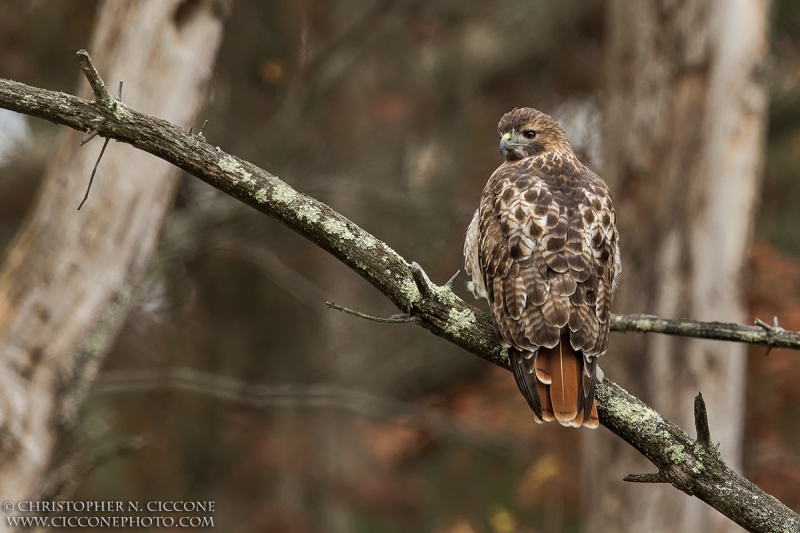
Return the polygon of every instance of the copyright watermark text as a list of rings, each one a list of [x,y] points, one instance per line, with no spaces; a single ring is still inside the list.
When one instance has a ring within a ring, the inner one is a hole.
[[[2,504],[3,511],[12,516],[5,516],[7,527],[93,528],[214,528],[215,501],[149,501],[145,502],[133,501],[51,501],[22,500],[17,502],[7,501]]]

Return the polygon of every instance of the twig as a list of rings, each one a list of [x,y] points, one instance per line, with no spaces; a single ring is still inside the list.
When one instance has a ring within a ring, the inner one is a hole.
[[[646,473],[644,474],[632,474],[626,475],[622,480],[626,482],[641,483],[670,483],[661,473]]]
[[[388,318],[382,318],[364,314],[338,305],[330,301],[325,303],[329,308],[334,309],[365,319],[381,323],[405,323],[414,321],[414,317],[403,314],[394,315]]]
[[[772,327],[762,320],[760,318],[756,317],[754,321],[754,323],[763,329],[768,332],[772,332]]]
[[[197,137],[205,138],[204,137],[204,133],[203,135],[206,126],[209,120],[205,119],[200,131],[198,132]]]
[[[714,449],[711,439],[707,413],[707,408],[701,393],[698,393],[694,402],[694,413],[696,433],[696,441],[708,449]]]
[[[91,86],[97,101],[104,102],[112,100],[106,89],[103,81],[93,64],[88,54],[85,50],[80,50],[77,54],[79,64]],[[78,208],[80,210],[88,198],[98,166],[111,139],[107,137],[92,171],[85,195]],[[85,138],[81,140],[80,145],[83,146],[99,134],[99,129],[93,129]],[[123,85],[123,81],[120,80],[118,88],[118,95],[117,99],[121,101]]]
[[[757,317],[755,319],[754,323],[763,329],[767,332],[767,338],[771,341],[773,340],[776,334],[785,333],[786,331],[785,329],[779,326],[778,316],[773,316],[773,326],[769,325]],[[773,348],[773,344],[770,342],[767,347],[765,354],[765,356],[768,356]]]
[[[772,348],[785,348],[800,350],[800,332],[789,331],[775,326],[770,326],[759,319],[755,319],[758,326],[750,326],[720,322],[707,322],[685,319],[667,319],[652,315],[612,315],[611,326],[612,331],[651,333],[660,333],[679,336],[720,340],[762,345]]]
[[[457,270],[455,274],[446,282],[444,286],[448,288],[452,288],[453,285],[460,274],[462,270]]]
[[[432,298],[433,296],[432,283],[427,274],[418,263],[412,261],[411,268],[411,274],[417,288],[424,298]]]
[[[80,141],[80,146],[82,146],[88,143],[89,142],[99,134],[99,130],[95,129],[91,131],[90,132],[90,133]]]
[[[110,141],[110,137],[105,139],[104,143],[97,160],[92,171],[85,195],[78,208],[80,210],[88,198],[94,178],[100,162],[106,149]]]
[[[106,89],[105,85],[94,65],[89,55],[85,50],[82,49],[77,52],[78,63],[91,87],[96,101],[103,103],[110,101],[111,97]]]

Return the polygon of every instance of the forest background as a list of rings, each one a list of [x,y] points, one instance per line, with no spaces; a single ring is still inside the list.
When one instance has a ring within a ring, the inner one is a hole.
[[[430,531],[443,532],[580,531],[589,527],[587,495],[581,448],[582,434],[553,425],[535,426],[509,375],[410,324],[376,324],[327,309],[326,300],[381,317],[397,312],[384,298],[332,257],[275,223],[188,176],[182,179],[158,256],[157,269],[111,350],[71,434],[63,436],[56,455],[78,449],[88,454],[110,443],[148,434],[151,442],[141,450],[105,461],[80,481],[74,499],[159,500],[215,500],[217,526],[227,531]],[[498,163],[496,121],[513,106],[535,105],[560,119],[585,163],[598,170],[604,168],[603,119],[610,21],[606,2],[417,2],[388,1],[266,2],[239,0],[232,4],[202,117],[209,142],[284,177],[295,188],[320,199],[424,267],[441,284],[461,267],[464,231],[486,179]],[[785,329],[800,328],[800,5],[780,0],[772,5],[766,75],[769,100],[763,173],[746,268],[747,320],[777,316]],[[800,393],[794,353],[753,347],[748,354],[742,468],[744,475],[795,510],[800,510]],[[78,79],[73,53],[88,44],[95,22],[95,2],[0,1],[0,76],[72,94]],[[0,246],[9,246],[34,202],[60,127],[3,112],[0,116]],[[141,390],[170,370],[224,385],[231,382],[290,388],[296,396],[260,408],[238,405],[207,391]],[[321,402],[308,395],[319,384],[332,384]],[[615,378],[630,391],[639,394],[637,381]],[[454,290],[465,299],[468,295],[461,277]],[[126,91],[135,91],[136,80],[125,80]],[[644,485],[639,491],[674,490]],[[102,165],[95,186],[103,187]]]

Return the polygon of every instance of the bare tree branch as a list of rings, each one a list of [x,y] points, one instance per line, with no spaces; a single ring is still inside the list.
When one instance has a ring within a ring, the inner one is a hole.
[[[296,191],[275,176],[208,144],[165,121],[139,113],[116,101],[108,105],[36,88],[8,80],[0,80],[0,107],[38,117],[79,130],[97,129],[101,136],[130,144],[170,162],[218,189],[263,213],[276,219],[329,252],[377,288],[403,312],[416,318],[416,322],[435,334],[501,367],[509,369],[507,353],[497,342],[488,316],[457,297],[450,288],[433,284],[419,267],[411,265],[388,246],[321,202]],[[597,403],[601,423],[635,448],[654,464],[663,478],[681,491],[699,498],[749,531],[768,532],[798,531],[800,516],[725,465],[719,456],[607,378],[597,386]],[[705,336],[694,330],[684,333],[648,318],[640,327],[662,328],[666,333]],[[766,338],[744,337],[729,340],[763,343]],[[619,318],[615,318],[616,329],[620,329]]]
[[[788,348],[800,351],[800,332],[789,331],[777,326],[769,326],[756,318],[756,323],[760,326],[748,326],[731,323],[717,322],[704,322],[686,319],[667,319],[652,315],[612,315],[611,327],[613,331],[651,333],[660,333],[679,336],[720,340],[762,345],[770,348]]]

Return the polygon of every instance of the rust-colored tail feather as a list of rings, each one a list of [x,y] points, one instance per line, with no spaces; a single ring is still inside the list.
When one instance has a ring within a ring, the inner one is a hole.
[[[600,425],[594,396],[596,380],[596,363],[594,358],[588,360],[581,352],[573,349],[569,341],[568,332],[564,332],[558,345],[552,348],[541,347],[534,353],[509,348],[508,351],[517,384],[534,413],[536,422],[544,422],[556,420],[563,426],[596,428]]]
[[[536,377],[538,381],[548,385],[552,383],[552,377],[550,372],[549,363],[549,357],[536,356],[535,367]]]
[[[599,425],[599,418],[597,410],[596,402],[592,398],[592,406],[588,416],[583,423],[584,426],[589,428],[596,429]]]
[[[582,355],[575,353],[567,343],[562,340],[558,345],[551,349],[541,348],[539,355],[548,359],[552,378],[550,386],[550,398],[556,419],[563,425],[569,425],[578,416],[581,384],[582,364]]]
[[[555,416],[550,399],[550,387],[546,384],[540,381],[537,382],[542,409],[542,415],[541,417],[544,422],[549,422],[555,420]],[[538,380],[538,373],[537,378]]]

